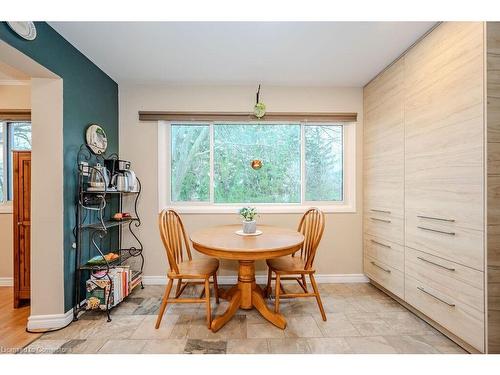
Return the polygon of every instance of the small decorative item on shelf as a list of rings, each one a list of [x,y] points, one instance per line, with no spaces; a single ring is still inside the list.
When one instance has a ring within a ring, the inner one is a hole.
[[[132,217],[130,213],[122,212],[124,213],[115,213],[112,218],[113,220],[117,221],[128,220],[132,218]]]
[[[118,254],[111,252],[103,256],[99,255],[97,255],[90,259],[87,263],[91,265],[94,264],[96,265],[105,264],[108,262],[111,262],[116,260],[120,257],[119,254]]]
[[[252,207],[245,207],[240,209],[239,213],[240,215],[243,219],[243,225],[242,230],[244,234],[253,234],[257,232],[255,218],[257,214],[256,208]]]

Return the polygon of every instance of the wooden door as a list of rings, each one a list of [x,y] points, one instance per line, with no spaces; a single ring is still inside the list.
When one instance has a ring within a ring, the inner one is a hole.
[[[22,301],[30,299],[30,230],[31,204],[30,200],[31,196],[31,151],[13,151],[13,217],[14,239],[14,308],[19,307]]]

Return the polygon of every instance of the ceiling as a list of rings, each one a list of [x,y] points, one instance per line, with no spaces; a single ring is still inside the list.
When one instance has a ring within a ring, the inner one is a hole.
[[[433,26],[435,22],[50,22],[51,26],[118,83],[177,84],[256,84],[306,86],[340,86],[359,87],[363,86]]]

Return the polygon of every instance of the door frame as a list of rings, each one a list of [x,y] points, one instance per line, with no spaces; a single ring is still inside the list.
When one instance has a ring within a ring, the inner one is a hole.
[[[66,313],[64,309],[64,237],[63,220],[64,216],[63,141],[63,80],[55,74],[15,48],[0,39],[0,54],[2,62],[11,66],[31,77],[32,158],[31,181],[31,276],[31,313],[28,323],[28,329],[49,328],[57,328],[64,325]]]

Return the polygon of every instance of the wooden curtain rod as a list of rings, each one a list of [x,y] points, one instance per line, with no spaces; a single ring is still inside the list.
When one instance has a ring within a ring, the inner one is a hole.
[[[310,112],[270,112],[260,119],[256,118],[254,114],[250,112],[216,112],[160,111],[139,111],[139,120],[142,121],[260,121],[285,121],[308,122],[333,122],[337,121],[346,122],[353,122],[357,121],[357,113],[332,113]]]
[[[31,111],[29,110],[20,110],[4,109],[0,109],[0,121],[31,121]]]

